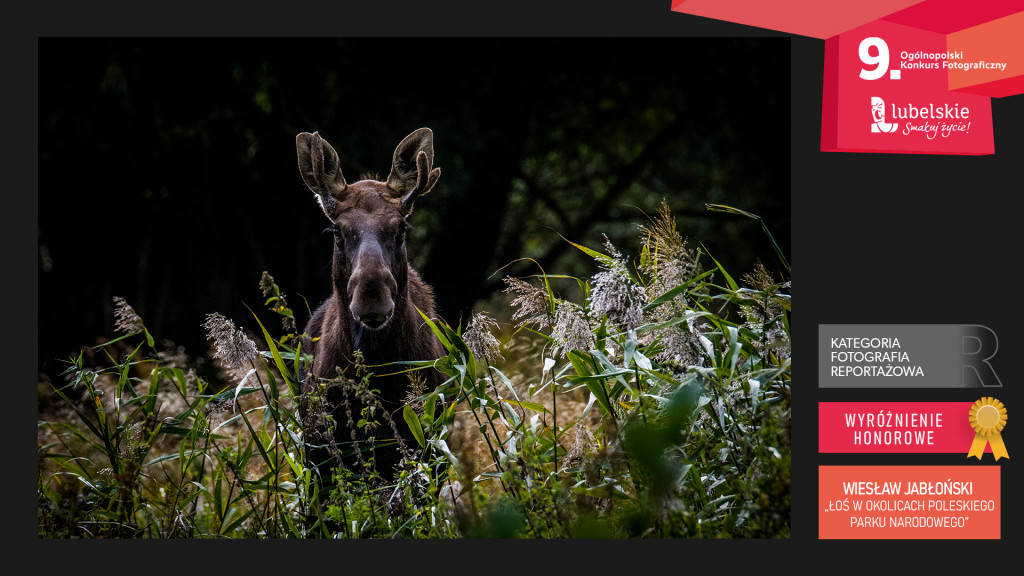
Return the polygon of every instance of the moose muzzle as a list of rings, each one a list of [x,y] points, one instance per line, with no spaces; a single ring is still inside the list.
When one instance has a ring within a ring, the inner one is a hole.
[[[354,268],[346,289],[350,300],[349,308],[354,319],[373,329],[381,327],[393,316],[398,287],[397,283],[386,262],[381,245],[375,239],[364,241],[360,247]]]

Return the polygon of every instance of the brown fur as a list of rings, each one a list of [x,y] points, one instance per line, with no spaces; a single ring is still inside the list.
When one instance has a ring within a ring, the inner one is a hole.
[[[305,350],[312,346],[314,357],[312,370],[303,387],[307,398],[319,391],[321,383],[338,376],[357,381],[353,352],[360,351],[371,372],[386,374],[401,371],[401,366],[379,366],[401,360],[431,360],[440,357],[444,350],[417,310],[432,318],[435,314],[433,291],[407,261],[404,238],[405,222],[417,197],[430,191],[441,171],[431,167],[433,156],[431,131],[422,128],[409,135],[396,149],[388,181],[363,180],[348,185],[339,168],[337,153],[316,133],[301,133],[296,138],[300,174],[321,205],[335,232],[331,296],[317,309],[307,325]],[[368,386],[379,391],[378,400],[398,429],[399,440],[412,449],[417,446],[401,416],[410,382],[406,374],[374,376]],[[349,420],[358,421],[364,404],[342,386],[331,386],[326,393],[327,410],[333,414],[336,426],[333,438],[342,450],[351,449],[352,433]],[[330,460],[338,462],[337,452],[329,448],[331,437],[325,437],[323,421],[313,404],[306,404],[307,440],[325,447],[309,451],[311,464],[321,465]],[[389,478],[402,456],[397,446],[374,449],[377,472]],[[394,436],[387,418],[377,413],[383,427],[368,433],[358,429],[356,437],[363,448]],[[440,372],[426,369],[428,390],[441,383]],[[350,458],[343,460],[350,468],[360,460]],[[349,401],[348,415],[344,403],[346,393]],[[376,436],[376,442],[369,442],[369,435]]]

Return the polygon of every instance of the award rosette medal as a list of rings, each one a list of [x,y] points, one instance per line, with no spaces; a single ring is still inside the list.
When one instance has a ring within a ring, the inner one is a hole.
[[[969,412],[969,423],[976,433],[967,457],[975,456],[980,460],[987,444],[991,445],[993,454],[996,460],[1009,457],[1000,434],[1007,422],[1007,411],[1003,403],[993,397],[983,397],[974,403]]]

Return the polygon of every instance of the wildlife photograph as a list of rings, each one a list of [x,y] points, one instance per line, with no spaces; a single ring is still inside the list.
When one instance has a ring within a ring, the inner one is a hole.
[[[43,38],[38,39],[37,530],[40,539],[790,539],[791,377],[790,43],[786,38]]]

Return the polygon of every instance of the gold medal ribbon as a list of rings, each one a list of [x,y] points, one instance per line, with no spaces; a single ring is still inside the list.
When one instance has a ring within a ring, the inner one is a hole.
[[[974,456],[981,460],[986,445],[991,445],[993,454],[996,460],[1002,457],[1009,458],[1008,454],[1000,434],[1007,422],[1007,411],[1003,403],[993,397],[983,397],[973,404],[969,413],[969,422],[976,434],[969,451],[968,458]]]

